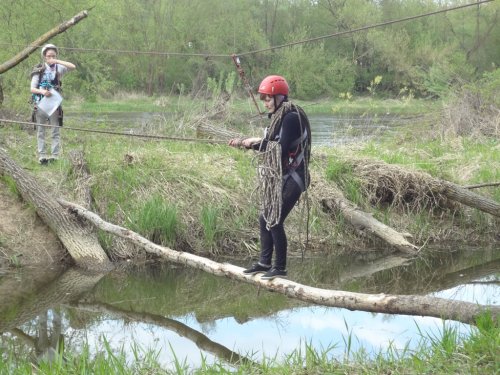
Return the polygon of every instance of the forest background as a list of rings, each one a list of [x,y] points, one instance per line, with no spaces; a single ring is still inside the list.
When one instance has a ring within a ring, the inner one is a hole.
[[[358,95],[375,94],[380,97],[443,98],[458,84],[476,81],[484,77],[491,83],[498,82],[497,68],[500,61],[500,28],[498,24],[500,6],[497,1],[391,25],[271,50],[270,47],[337,33],[469,3],[465,1],[381,0],[237,0],[184,1],[174,0],[96,0],[92,2],[77,0],[46,1],[2,0],[0,19],[2,30],[0,37],[0,61],[6,61],[51,28],[85,9],[92,8],[88,17],[69,30],[50,41],[60,47],[60,58],[75,63],[78,70],[64,79],[65,98],[78,96],[87,101],[110,97],[119,92],[139,92],[151,95],[195,94],[208,87],[208,93],[233,92],[241,86],[230,54],[241,55],[241,62],[251,84],[255,86],[267,74],[278,73],[288,78],[294,98],[308,100],[323,98],[348,98]],[[4,108],[27,109],[30,68],[42,60],[38,52],[0,77],[5,97]]]

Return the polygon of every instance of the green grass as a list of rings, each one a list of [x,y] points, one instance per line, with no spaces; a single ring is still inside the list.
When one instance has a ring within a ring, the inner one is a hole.
[[[216,243],[216,239],[219,232],[219,225],[218,221],[220,220],[221,213],[219,208],[213,205],[209,204],[207,205],[203,205],[200,214],[200,221],[203,231],[204,244],[209,248],[213,247]]]
[[[18,190],[16,182],[14,180],[11,176],[5,175],[0,175],[0,182],[4,183],[8,188],[10,192],[19,197],[21,195],[20,194]]]
[[[175,204],[165,201],[161,196],[155,195],[139,206],[136,210],[132,211],[132,217],[130,227],[156,243],[174,247],[176,242],[180,225],[178,213]]]
[[[74,132],[68,128],[63,134],[65,154],[74,149],[83,150],[92,176],[91,190],[96,203],[93,209],[109,221],[138,231],[147,237],[163,244],[185,246],[176,249],[197,252],[216,251],[258,251],[258,206],[254,191],[256,184],[254,153],[221,145],[165,140],[149,140],[133,137]],[[491,216],[473,211],[458,215],[447,212],[418,211],[409,212],[403,208],[379,211],[385,207],[375,207],[366,191],[366,187],[347,162],[343,161],[344,156],[367,157],[399,165],[411,170],[420,170],[462,185],[500,180],[500,148],[498,139],[465,137],[443,138],[428,124],[412,123],[410,127],[398,129],[396,133],[350,147],[322,148],[318,159],[314,149],[312,168],[315,176],[339,187],[346,198],[385,223],[414,235],[418,246],[424,244],[428,238],[470,241],[469,233],[492,233],[496,222]],[[203,106],[210,108],[210,102],[193,101],[186,97],[156,98],[139,96],[79,105],[80,109],[92,111],[109,110],[144,110],[144,105],[153,105],[167,111],[188,108],[190,112],[158,121],[153,129],[156,134],[194,136],[189,120],[204,113]],[[76,187],[69,160],[64,157],[55,165],[45,168],[36,163],[33,137],[16,127],[7,127],[0,130],[9,142],[9,154],[51,191],[73,200],[73,192]],[[325,213],[320,199],[311,202],[311,226],[312,240],[339,251],[345,246],[362,247],[371,246],[370,241],[360,238],[340,213]],[[370,98],[344,102],[346,111],[403,105],[416,112],[423,110],[419,101],[400,103],[396,101],[378,102]],[[294,209],[287,224],[291,242],[300,241],[298,234],[304,226],[302,211]],[[500,201],[500,188],[485,188],[475,191]],[[247,111],[245,100],[230,102],[231,111]],[[326,100],[310,107],[331,113],[332,102]],[[109,129],[111,125],[90,123],[77,127]],[[100,234],[101,240],[107,250],[112,242],[107,235]],[[324,198],[326,193],[318,191],[315,197]],[[481,238],[475,234],[474,241]]]

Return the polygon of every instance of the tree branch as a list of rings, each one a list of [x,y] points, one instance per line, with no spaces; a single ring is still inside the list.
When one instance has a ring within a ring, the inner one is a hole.
[[[76,24],[80,21],[88,16],[88,11],[84,10],[79,13],[73,17],[69,20],[64,22],[58,26],[50,30],[41,36],[37,39],[30,45],[23,50],[15,56],[9,60],[0,65],[0,74],[1,74],[9,70],[27,58],[40,46],[55,36],[63,32]]]

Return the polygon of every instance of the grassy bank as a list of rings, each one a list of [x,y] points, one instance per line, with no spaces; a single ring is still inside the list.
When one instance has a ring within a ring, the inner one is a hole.
[[[64,157],[55,164],[41,166],[37,164],[34,140],[26,131],[12,126],[1,129],[4,146],[19,164],[28,169],[55,194],[78,202],[79,182],[74,179],[68,155],[71,150],[83,151],[92,176],[91,189],[95,204],[92,208],[106,220],[130,228],[159,243],[180,250],[213,255],[244,253],[253,256],[258,252],[257,225],[258,205],[255,198],[256,162],[253,152],[230,148],[224,144],[173,140],[168,137],[196,138],[197,128],[192,124],[209,123],[220,132],[227,124],[244,123],[240,110],[226,104],[222,111],[213,111],[213,102],[187,102],[185,98],[177,98],[177,103],[165,104],[166,111],[176,111],[180,108],[191,108],[168,117],[158,116],[140,128],[136,132],[166,138],[154,140],[131,136],[130,130],[115,123],[65,123],[64,140]],[[320,199],[328,197],[328,189],[322,190],[321,186],[340,188],[348,199],[386,224],[413,235],[412,242],[418,246],[431,243],[451,241],[477,245],[496,241],[498,220],[488,214],[456,204],[441,205],[440,201],[423,198],[424,204],[415,203],[416,198],[381,203],[373,198],[378,194],[371,181],[357,173],[354,162],[369,165],[373,161],[381,161],[413,171],[419,171],[463,185],[500,180],[500,148],[498,139],[490,137],[464,136],[445,136],[438,126],[424,117],[402,126],[395,132],[364,142],[343,146],[314,148],[311,168],[313,176],[308,217],[303,200],[287,221],[291,244],[290,252],[299,251],[306,235],[305,222],[310,223],[310,244],[312,248],[332,252],[352,251],[384,246],[378,239],[362,237],[339,215],[325,212]],[[81,106],[80,110],[145,110],[145,97],[127,99],[121,103],[110,102]],[[100,238],[107,248],[120,249],[119,257],[136,256],[134,249],[103,233]],[[483,195],[500,202],[499,187],[476,190]],[[96,131],[109,130],[127,133],[119,135],[72,131],[72,126]],[[246,123],[245,130],[259,135],[261,130]]]
[[[10,126],[0,127],[0,144],[19,165],[29,172],[54,195],[81,203],[82,182],[76,179],[69,156],[71,151],[83,151],[91,176],[89,182],[94,202],[91,208],[106,220],[136,231],[156,242],[176,249],[214,257],[235,254],[255,257],[259,250],[257,221],[258,209],[254,192],[256,163],[253,152],[229,148],[225,144],[132,137],[132,130],[115,123],[100,122],[72,123],[68,121],[63,129],[64,155],[58,162],[45,166],[37,164],[33,129]],[[299,253],[305,236],[305,222],[310,222],[310,250],[333,253],[367,251],[385,247],[378,240],[360,236],[340,214],[325,212],[318,197],[327,196],[328,190],[321,190],[321,186],[338,186],[352,202],[381,221],[399,230],[413,235],[412,242],[422,247],[433,242],[444,246],[450,242],[473,245],[497,242],[499,219],[464,206],[425,199],[422,204],[411,197],[391,202],[382,202],[372,199],[377,192],[366,177],[358,174],[357,165],[380,161],[466,185],[500,180],[500,143],[496,137],[448,134],[441,125],[424,119],[402,125],[397,131],[365,142],[335,147],[314,148],[311,166],[313,177],[310,199],[310,215],[306,217],[304,201],[293,211],[287,222],[291,253]],[[322,353],[311,349],[297,351],[285,359],[268,358],[255,365],[246,364],[231,370],[238,373],[295,374],[328,373],[370,374],[377,373],[410,374],[433,373],[495,373],[499,371],[495,358],[498,353],[498,325],[485,320],[478,323],[479,330],[464,341],[452,330],[445,331],[442,339],[427,337],[427,343],[414,352],[397,353],[390,350],[369,360],[363,351],[352,353],[347,349],[346,359],[331,359],[327,347]],[[135,360],[126,359],[124,353],[114,353],[107,349],[95,357],[87,351],[68,353],[51,364],[39,363],[39,371],[45,373],[230,373],[225,363],[207,364],[200,369],[188,369],[181,358],[174,365],[175,370],[167,371],[162,368],[155,350],[142,351],[137,347]],[[176,113],[170,117],[159,116],[139,129],[139,133],[167,137],[196,137],[195,123],[209,123],[223,129],[225,124],[243,123],[242,108],[234,110],[231,106],[223,112],[210,112],[214,102],[165,104],[165,112]],[[135,258],[145,256],[135,248],[106,234],[100,233],[101,242],[114,258]],[[0,373],[32,373],[32,364],[25,356],[11,357],[6,349],[0,362]],[[95,111],[137,110],[144,111],[146,107],[133,107],[127,100],[120,104],[107,103],[93,106]],[[485,187],[477,192],[500,202],[499,187]],[[74,127],[90,130],[111,130],[128,134],[118,135],[74,131]],[[9,250],[10,239],[0,237],[0,248]],[[15,195],[15,183],[5,178],[1,183],[7,183]],[[261,129],[247,127],[249,131],[258,133]]]
[[[64,355],[54,352],[51,361],[41,358],[33,362],[29,358],[29,352],[22,356],[10,356],[7,351],[1,350],[0,374],[30,374],[34,372],[46,374],[85,374],[90,373],[98,375],[119,374],[302,374],[422,374],[495,374],[499,372],[498,353],[500,332],[498,324],[487,317],[482,317],[469,337],[462,339],[455,329],[444,327],[443,337],[424,336],[414,351],[405,350],[401,351],[391,350],[371,358],[362,351],[351,353],[347,344],[344,358],[332,358],[329,347],[320,352],[306,344],[305,349],[296,351],[284,358],[267,357],[261,360],[255,360],[250,356],[250,361],[231,365],[221,360],[217,360],[213,364],[203,359],[200,368],[190,368],[183,359],[175,356],[175,348],[162,348],[174,352],[174,362],[168,365],[160,363],[160,349],[152,348],[140,348],[131,343],[130,347],[134,357],[127,357],[124,349],[118,353],[114,352],[106,342],[98,354],[91,354],[89,348],[85,346],[80,352],[71,352],[66,348]],[[354,337],[345,337],[345,343],[351,342]]]

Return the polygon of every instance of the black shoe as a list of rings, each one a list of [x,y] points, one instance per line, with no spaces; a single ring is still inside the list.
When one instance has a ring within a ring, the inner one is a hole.
[[[46,158],[40,158],[39,161],[40,164],[43,165],[47,165],[48,163],[48,159]]]
[[[268,272],[271,268],[271,266],[264,266],[259,263],[255,263],[249,268],[244,270],[243,273],[247,275],[253,275],[259,273],[263,273]]]
[[[57,161],[58,159],[55,157],[49,157],[48,159],[48,163],[53,163]]]
[[[263,280],[271,280],[277,277],[286,278],[287,276],[287,271],[285,270],[280,270],[276,268],[273,267],[273,268],[264,274],[261,278]]]

